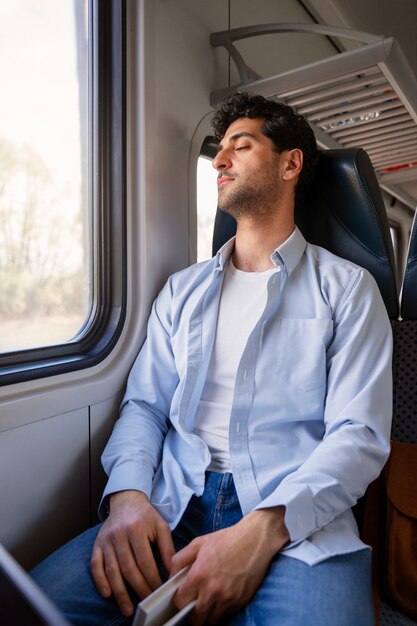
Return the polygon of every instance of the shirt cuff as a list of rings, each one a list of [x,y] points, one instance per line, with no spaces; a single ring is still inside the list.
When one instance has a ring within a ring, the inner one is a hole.
[[[254,510],[279,506],[285,506],[285,512],[284,521],[290,536],[291,543],[297,543],[305,539],[318,530],[313,500],[309,489],[305,486],[294,484],[282,484],[275,490],[254,509]]]
[[[127,490],[135,490],[144,492],[150,498],[152,490],[153,475],[153,471],[143,465],[138,465],[137,462],[128,462],[112,468],[111,475],[106,486],[98,509],[98,513],[100,520],[104,520],[108,515],[109,512],[108,507],[109,497],[114,493]]]

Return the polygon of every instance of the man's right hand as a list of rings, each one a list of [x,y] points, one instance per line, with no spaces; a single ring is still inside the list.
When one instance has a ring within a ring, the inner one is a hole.
[[[91,570],[93,579],[99,593],[107,599],[112,593],[123,615],[128,616],[133,613],[133,605],[126,588],[125,581],[133,588],[140,598],[144,598],[161,585],[162,583],[150,544],[155,543],[161,555],[165,568],[169,573],[171,566],[171,559],[175,552],[169,526],[151,504],[144,492],[129,490],[113,494],[110,499],[110,514],[97,535],[91,558]]]

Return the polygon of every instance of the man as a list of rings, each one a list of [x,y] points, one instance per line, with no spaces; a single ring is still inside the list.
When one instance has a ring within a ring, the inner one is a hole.
[[[132,592],[142,598],[160,585],[162,576],[190,568],[174,599],[179,608],[196,599],[192,623],[252,624],[366,626],[373,624],[370,584],[370,550],[360,541],[351,508],[380,471],[388,455],[391,409],[391,330],[376,283],[366,271],[306,242],[294,224],[295,195],[305,191],[316,157],[315,139],[307,123],[287,106],[243,93],[227,99],[213,121],[220,147],[212,166],[218,170],[219,206],[237,219],[237,237],[226,244],[213,259],[172,275],[154,304],[149,321],[147,338],[130,375],[120,417],[102,458],[109,480],[101,503],[102,527],[89,531],[38,568],[35,576],[76,624],[119,624],[133,612]],[[69,560],[76,566],[77,594],[51,574]],[[100,595],[94,594],[86,567],[81,578],[79,563],[88,561],[92,543],[91,574]]]

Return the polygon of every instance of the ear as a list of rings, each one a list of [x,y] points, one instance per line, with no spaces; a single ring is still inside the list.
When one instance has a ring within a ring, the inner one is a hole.
[[[297,148],[293,149],[285,152],[284,161],[283,180],[296,180],[298,177],[302,168],[303,162],[303,154],[301,150]]]

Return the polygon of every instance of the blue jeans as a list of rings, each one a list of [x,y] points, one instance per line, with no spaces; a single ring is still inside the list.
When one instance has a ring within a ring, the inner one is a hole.
[[[366,549],[354,553],[334,557],[314,566],[310,566],[299,560],[279,554],[272,562],[266,578],[250,603],[235,615],[223,620],[222,625],[234,626],[374,626],[374,620],[371,593],[371,552]],[[89,563],[93,544],[100,524],[77,537],[53,554],[34,569],[32,575],[38,584],[43,588],[74,626],[110,626],[127,625],[132,622],[121,615],[114,601],[101,598],[96,591],[90,574]],[[232,475],[207,472],[205,491],[201,497],[192,498],[180,523],[173,533],[175,547],[178,551],[197,536],[228,527],[238,522],[242,516],[233,481]]]

